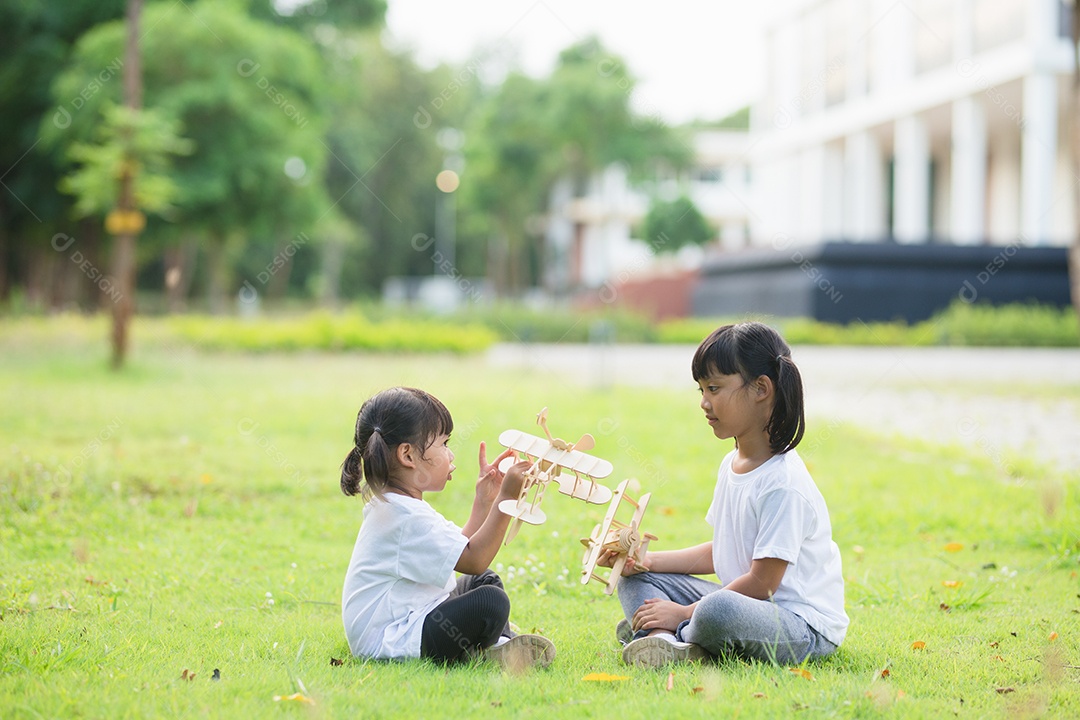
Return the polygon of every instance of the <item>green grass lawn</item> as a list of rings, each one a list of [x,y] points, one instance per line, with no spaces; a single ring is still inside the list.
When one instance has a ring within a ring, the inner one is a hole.
[[[341,584],[360,520],[361,501],[341,495],[337,480],[361,400],[390,384],[414,384],[437,394],[454,413],[458,472],[446,491],[427,498],[446,516],[462,525],[471,503],[478,441],[494,444],[503,428],[531,429],[536,411],[548,405],[552,431],[566,438],[592,431],[598,455],[615,463],[613,482],[634,476],[653,497],[644,528],[660,537],[655,549],[676,548],[707,539],[706,512],[718,463],[727,449],[704,425],[691,382],[684,392],[632,389],[588,390],[543,371],[495,371],[477,357],[300,354],[259,356],[198,354],[183,349],[142,351],[122,375],[106,370],[104,344],[82,338],[27,342],[10,338],[0,340],[0,717],[683,717],[898,717],[1080,717],[1080,480],[1044,471],[1006,478],[989,457],[882,437],[844,426],[811,427],[801,449],[831,509],[835,538],[843,553],[851,628],[840,652],[798,674],[785,667],[737,663],[656,671],[624,667],[613,632],[621,608],[599,585],[578,583],[583,538],[603,511],[549,492],[546,525],[525,528],[497,557],[521,630],[543,632],[557,644],[559,654],[552,668],[515,677],[484,663],[448,669],[421,662],[392,664],[351,660],[339,618]],[[589,672],[627,677],[613,682],[584,681]],[[314,701],[275,700],[297,692]]]

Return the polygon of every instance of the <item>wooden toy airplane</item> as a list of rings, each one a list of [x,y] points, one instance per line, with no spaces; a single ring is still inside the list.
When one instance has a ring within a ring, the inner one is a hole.
[[[593,437],[586,432],[575,444],[553,437],[547,427],[547,407],[537,415],[537,423],[543,428],[546,439],[515,430],[504,431],[499,438],[500,443],[533,462],[526,475],[518,501],[506,500],[499,504],[500,511],[515,518],[503,543],[509,543],[524,522],[536,525],[543,523],[547,517],[540,507],[547,484],[553,480],[558,482],[560,492],[589,503],[604,504],[612,499],[612,490],[598,483],[597,479],[610,475],[614,468],[610,462],[583,453],[596,445]],[[499,468],[504,471],[517,461],[512,457],[504,460]],[[534,496],[529,500],[530,491]]]
[[[644,563],[648,543],[658,537],[640,531],[639,527],[652,493],[645,493],[637,502],[625,493],[629,480],[624,480],[617,487],[602,523],[596,525],[590,537],[580,540],[586,549],[583,559],[582,584],[586,584],[591,580],[597,580],[606,585],[604,592],[610,596],[614,591],[628,558],[633,558],[636,563]],[[605,578],[595,573],[597,561],[603,550],[609,550],[617,554],[609,576]],[[620,505],[624,501],[636,508],[628,525],[614,519]]]

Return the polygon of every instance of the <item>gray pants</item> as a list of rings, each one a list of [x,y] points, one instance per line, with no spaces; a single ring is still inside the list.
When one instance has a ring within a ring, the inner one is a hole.
[[[690,575],[648,572],[619,578],[618,596],[627,619],[631,621],[636,610],[648,599],[657,598],[685,605],[698,603],[691,618],[681,623],[674,634],[678,640],[699,645],[715,656],[733,656],[787,665],[800,663],[810,657],[822,657],[836,651],[836,646],[813,629],[799,616],[769,601],[755,599],[723,588],[717,583]],[[646,636],[649,631],[637,631],[635,638]]]

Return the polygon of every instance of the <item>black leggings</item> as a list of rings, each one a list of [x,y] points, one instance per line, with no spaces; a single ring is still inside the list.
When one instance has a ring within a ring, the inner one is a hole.
[[[487,569],[481,575],[463,575],[458,578],[456,588],[450,593],[450,597],[431,611],[424,620],[421,639],[421,656],[444,662],[466,659],[478,650],[492,646],[501,635],[512,636],[508,623],[510,608],[510,602],[499,576]]]

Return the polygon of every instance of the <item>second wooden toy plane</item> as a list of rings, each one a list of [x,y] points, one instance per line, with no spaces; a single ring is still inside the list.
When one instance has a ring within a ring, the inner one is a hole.
[[[644,564],[648,543],[658,538],[652,534],[640,532],[640,524],[651,497],[651,493],[644,494],[636,501],[625,492],[630,480],[623,480],[614,491],[608,510],[602,522],[595,527],[590,537],[581,540],[586,549],[583,559],[582,585],[593,579],[605,584],[605,594],[612,595],[627,561],[630,557],[638,564]],[[601,553],[606,550],[615,553],[616,557],[609,575],[606,579],[596,573],[596,565]],[[614,518],[622,502],[626,502],[634,507],[634,513],[628,524]]]

